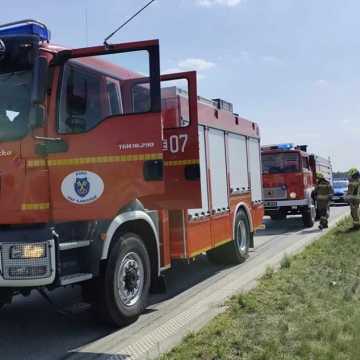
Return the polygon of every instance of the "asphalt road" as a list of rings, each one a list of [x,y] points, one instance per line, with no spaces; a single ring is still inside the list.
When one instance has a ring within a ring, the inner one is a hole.
[[[135,338],[139,338],[141,333],[146,333],[150,327],[159,328],[156,322],[163,324],[169,323],[172,316],[183,316],[178,318],[178,323],[188,321],[184,317],[193,315],[176,312],[190,297],[194,299],[206,296],[206,291],[210,291],[217,283],[226,282],[231,283],[231,276],[237,273],[259,271],[259,266],[265,263],[267,254],[279,252],[304,237],[312,237],[320,232],[315,228],[303,230],[301,218],[297,217],[292,217],[284,221],[273,222],[265,219],[266,230],[260,231],[255,238],[256,248],[250,253],[250,258],[246,263],[232,268],[216,266],[209,263],[205,257],[200,257],[194,262],[187,264],[178,263],[166,273],[168,288],[167,294],[152,296],[151,304],[146,312],[135,324],[120,330],[114,329],[97,323],[88,307],[80,303],[81,299],[78,287],[56,290],[49,294],[57,306],[50,305],[37,293],[33,292],[31,296],[25,298],[21,296],[15,298],[12,305],[4,307],[0,312],[0,360],[27,360],[64,359],[82,354],[81,359],[91,359],[98,358],[96,348],[107,349],[101,352],[101,359],[112,360],[126,358],[115,354],[110,351],[122,342],[126,347]],[[331,209],[331,221],[349,212],[348,207],[336,206]],[[176,330],[169,325],[165,330],[169,332]],[[214,314],[222,310],[214,307]],[[234,291],[233,287],[229,286],[229,294]],[[203,321],[199,321],[199,327],[205,320],[204,314]],[[245,284],[241,289],[246,289]]]

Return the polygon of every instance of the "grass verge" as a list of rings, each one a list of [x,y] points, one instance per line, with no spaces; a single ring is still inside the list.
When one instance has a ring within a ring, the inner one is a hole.
[[[169,353],[162,356],[161,360],[171,360],[178,359],[185,360],[198,359],[209,360],[232,359],[261,360],[290,360],[303,359],[325,360],[360,359],[360,231],[350,231],[350,220],[344,220],[334,229],[297,255],[283,259],[279,272],[268,269],[256,288],[248,293],[235,296],[229,301],[229,309],[217,317],[198,333],[187,336],[183,343]]]

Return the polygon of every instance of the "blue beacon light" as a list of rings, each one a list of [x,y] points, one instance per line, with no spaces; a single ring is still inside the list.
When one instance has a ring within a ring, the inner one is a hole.
[[[293,148],[293,144],[291,143],[286,143],[284,144],[279,144],[278,147],[279,149],[288,150],[292,149]]]
[[[8,24],[0,25],[0,36],[15,35],[35,35],[39,37],[43,41],[50,41],[51,36],[50,32],[45,25],[34,20],[23,20],[25,21],[20,21]]]

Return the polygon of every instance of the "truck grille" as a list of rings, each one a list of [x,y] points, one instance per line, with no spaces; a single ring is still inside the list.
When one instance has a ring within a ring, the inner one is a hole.
[[[1,243],[1,250],[2,276],[5,280],[32,280],[48,278],[51,276],[52,271],[50,250],[49,246],[49,242],[44,242],[40,243]],[[24,248],[33,245],[37,245],[44,246],[45,251],[43,256],[38,258],[12,258],[11,254],[15,247],[17,252],[22,254],[26,252]]]
[[[269,188],[264,188],[264,199],[267,200],[272,200],[277,199],[275,200],[283,199],[287,199],[287,192],[286,188],[278,187],[273,187]]]

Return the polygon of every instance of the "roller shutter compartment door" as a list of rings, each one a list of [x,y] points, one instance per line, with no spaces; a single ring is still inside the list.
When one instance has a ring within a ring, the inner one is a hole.
[[[212,203],[212,209],[216,212],[222,212],[228,208],[227,171],[226,165],[225,150],[225,146],[224,131],[212,129],[209,129],[209,146],[210,168],[211,187]]]
[[[247,156],[246,137],[241,135],[229,133],[228,137],[229,161],[230,183],[230,188],[234,191],[244,191],[249,190],[248,161]]]
[[[263,199],[262,192],[262,176],[261,172],[260,151],[260,140],[251,138],[248,140],[249,162],[249,169],[250,173],[251,189],[252,201],[260,201]]]

